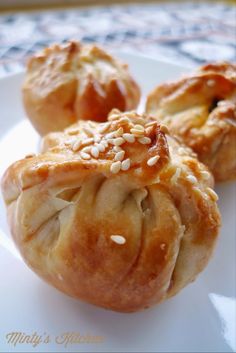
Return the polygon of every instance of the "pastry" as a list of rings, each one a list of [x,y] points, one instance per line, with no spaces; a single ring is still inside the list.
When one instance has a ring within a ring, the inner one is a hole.
[[[112,108],[117,108],[123,111],[135,109],[139,103],[140,95],[140,89],[128,71],[128,66],[117,59],[113,57],[101,48],[93,44],[82,44],[75,41],[71,41],[61,45],[53,45],[34,55],[29,61],[25,78],[23,85],[23,99],[24,105],[27,115],[38,132],[42,135],[54,131],[61,131],[68,126],[80,119],[85,120],[105,121]]]
[[[218,64],[207,64],[192,74],[177,81],[168,83],[164,83],[155,88],[148,96],[146,107],[146,112],[155,117],[158,121],[167,125],[171,133],[176,136],[184,143],[196,152],[201,162],[205,163],[209,167],[217,181],[224,181],[236,178],[236,64],[220,63]]]
[[[27,264],[42,278],[55,287],[69,295],[105,308],[123,312],[132,312],[151,306],[175,294],[190,282],[204,269],[210,258],[215,245],[220,224],[220,217],[216,202],[217,196],[213,189],[213,177],[204,165],[199,162],[192,151],[167,134],[167,129],[145,116],[140,116],[133,112],[123,113],[113,110],[105,123],[81,120],[63,132],[52,133],[44,138],[42,152],[34,156],[28,156],[10,166],[3,176],[2,189],[8,215],[8,220],[13,238]]]

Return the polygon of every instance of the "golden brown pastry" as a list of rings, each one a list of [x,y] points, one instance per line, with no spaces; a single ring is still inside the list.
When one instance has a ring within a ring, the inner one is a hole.
[[[36,129],[42,135],[54,131],[61,131],[68,126],[80,119],[100,121],[105,121],[112,108],[117,108],[122,111],[135,109],[139,103],[140,95],[140,90],[137,84],[129,73],[127,65],[122,63],[99,47],[89,44],[82,44],[73,40],[65,44],[50,46],[32,57],[29,62],[26,75],[23,86],[23,98],[25,109],[29,118]]]
[[[236,64],[221,63],[217,64],[209,64],[202,67],[194,73],[175,82],[165,83],[155,88],[148,97],[145,111],[155,117],[158,121],[167,125],[171,133],[181,139],[186,145],[191,147],[197,154],[200,160],[208,166],[213,173],[217,181],[222,181],[236,178]]]
[[[215,73],[219,73],[226,77],[226,78],[236,82],[236,64],[227,62],[219,62],[217,63],[211,63],[205,64],[205,65],[198,68],[197,72],[199,73],[203,73],[203,74],[207,72],[210,73],[210,72]]]
[[[218,195],[212,190],[213,179],[207,168],[196,159],[190,149],[182,146],[170,136],[165,135],[166,128],[158,125],[156,121],[130,113],[122,113],[113,110],[107,123],[82,121],[60,133],[49,134],[44,141],[43,152],[16,162],[5,173],[2,183],[2,188],[8,214],[8,219],[13,237],[25,261],[41,278],[67,294],[102,307],[118,311],[130,312],[149,307],[175,294],[187,284],[195,279],[198,273],[204,269],[212,253],[215,244],[220,223],[220,218],[216,202]]]

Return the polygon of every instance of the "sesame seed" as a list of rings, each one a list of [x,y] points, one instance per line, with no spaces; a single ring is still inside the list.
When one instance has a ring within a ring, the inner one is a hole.
[[[93,136],[93,131],[90,129],[86,127],[83,127],[84,132],[89,136],[91,136],[89,137]]]
[[[152,158],[148,159],[147,164],[149,166],[154,166],[157,162],[159,160],[160,156],[156,155],[158,156],[150,157]]]
[[[74,135],[78,134],[79,130],[78,128],[74,128],[76,129],[72,129],[68,131],[69,136],[70,135]]]
[[[87,121],[88,124],[90,128],[94,129],[96,127],[96,123],[92,121]]]
[[[157,123],[154,121],[152,121],[148,123],[144,126],[149,127],[154,125]]]
[[[196,177],[192,175],[188,175],[186,178],[188,181],[194,184],[198,182],[197,181]]]
[[[138,141],[142,144],[150,144],[151,143],[151,139],[148,137],[141,137],[143,138],[139,138]]]
[[[104,152],[105,151],[105,147],[104,144],[100,143],[96,145],[96,146],[100,152]]]
[[[217,201],[218,200],[218,196],[214,190],[209,187],[208,186],[206,190],[209,196],[210,196],[213,201]]]
[[[89,160],[91,157],[89,154],[82,151],[80,153],[81,158],[87,160]]]
[[[146,128],[145,131],[147,135],[150,135],[153,129],[153,126],[150,126]]]
[[[92,138],[86,138],[88,139],[85,139],[82,141],[82,145],[86,145],[90,144],[94,142],[94,139]]]
[[[125,153],[126,152],[122,150],[118,152],[117,152],[114,159],[116,161],[122,161],[124,157]]]
[[[119,152],[124,150],[119,146],[114,146],[113,148],[114,152]]]
[[[122,160],[121,166],[121,170],[124,171],[128,170],[130,167],[130,165],[131,163],[129,158],[127,159],[123,161]]]
[[[142,136],[144,134],[144,130],[137,129],[133,128],[131,128],[130,131],[133,135],[137,136],[141,136],[140,135]]]
[[[100,128],[99,126],[99,131],[100,133],[104,133],[108,128],[110,125],[110,123],[109,122],[101,124]]]
[[[120,127],[116,132],[116,136],[119,137],[117,136],[122,136],[122,135],[124,131],[122,127]]]
[[[120,116],[120,114],[111,114],[110,116],[109,114],[108,120],[111,121],[117,120]]]
[[[91,149],[91,146],[87,146],[83,148],[82,151],[82,152],[89,153],[90,153]]]
[[[216,83],[215,80],[210,79],[210,80],[207,81],[207,86],[211,87],[215,86]]]
[[[117,162],[112,163],[110,169],[110,171],[114,174],[118,173],[120,171],[121,167],[121,162],[119,161],[115,161]]]
[[[124,133],[122,137],[128,142],[130,143],[134,143],[135,141],[135,136],[129,133]]]
[[[134,129],[142,131],[144,131],[144,127],[142,125],[138,124],[136,124],[135,126],[134,124]]]
[[[175,171],[175,172],[171,178],[171,183],[174,184],[176,183],[180,176],[181,172],[181,168],[177,167]]]
[[[145,120],[143,118],[139,117],[140,118],[136,118],[135,121],[136,122],[138,123],[136,124],[141,124],[141,125],[145,124]]]
[[[120,245],[121,245],[125,244],[126,240],[123,236],[119,235],[111,235],[110,237],[112,241]]]
[[[115,108],[114,108],[110,111],[109,116],[114,115],[118,115],[119,114],[120,116],[120,112],[121,113],[119,109]]]
[[[167,126],[165,125],[161,125],[160,127],[160,131],[166,134],[169,134],[169,131]]]
[[[198,197],[202,197],[204,195],[198,187],[193,187],[193,190],[196,196]]]
[[[108,146],[108,141],[104,140],[103,140],[99,143],[102,144],[106,149]]]
[[[202,178],[206,180],[210,178],[210,173],[207,171],[201,171],[201,176],[204,177]]]
[[[122,137],[118,137],[112,140],[114,141],[112,142],[115,146],[119,146],[122,145],[125,141]]]
[[[113,132],[115,131],[111,132],[107,134],[106,134],[105,138],[108,140],[114,138],[115,136],[115,132]]]
[[[73,145],[72,149],[74,152],[78,151],[82,143],[81,140],[77,140]]]
[[[123,117],[118,121],[122,123],[123,122],[129,123],[130,122],[129,118],[125,117]]]
[[[91,148],[91,154],[94,158],[98,158],[99,154],[99,151],[97,147],[95,146]]]
[[[64,141],[64,145],[67,146],[71,146],[69,147],[73,148],[73,144],[77,141],[79,140],[75,137],[71,137],[73,138],[69,138],[69,139]]]
[[[106,140],[108,144],[110,144],[114,145],[114,139],[111,138]]]
[[[132,110],[128,112],[125,112],[126,116],[130,118],[131,116],[131,118],[135,118],[137,116],[135,110]]]
[[[99,141],[100,143],[101,137],[102,136],[97,135],[94,136],[94,141],[98,143]]]

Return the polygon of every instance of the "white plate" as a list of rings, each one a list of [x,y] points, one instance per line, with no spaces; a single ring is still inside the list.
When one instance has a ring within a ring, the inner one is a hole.
[[[43,282],[27,268],[20,258],[10,240],[5,218],[5,210],[1,199],[0,204],[0,272],[0,351],[24,351],[57,352],[62,351],[107,352],[232,352],[236,349],[235,324],[236,302],[236,262],[235,255],[236,223],[235,184],[229,183],[216,186],[220,197],[219,205],[221,210],[223,223],[221,234],[214,256],[209,265],[196,281],[175,297],[160,305],[139,313],[121,314],[108,311],[71,299]],[[21,103],[20,90],[23,74],[8,77],[0,81],[0,176],[10,163],[37,149],[39,137],[25,118]],[[132,55],[120,54],[130,65],[135,76],[141,85],[145,94],[161,81],[176,78],[188,69],[182,67]],[[30,343],[13,345],[7,342],[6,335],[12,332],[19,332],[31,335],[36,333],[44,338],[49,334],[51,342],[38,344],[34,349]],[[93,344],[81,343],[64,345],[60,343],[61,335],[67,332],[103,337],[102,343]],[[57,335],[59,342],[55,342]]]

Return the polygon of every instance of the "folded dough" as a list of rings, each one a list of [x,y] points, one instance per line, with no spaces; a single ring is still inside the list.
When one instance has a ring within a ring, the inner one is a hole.
[[[236,178],[236,65],[227,63],[219,63],[217,64],[207,64],[194,73],[175,82],[165,83],[155,88],[148,96],[146,107],[146,112],[155,117],[158,121],[167,125],[171,133],[179,138],[184,143],[192,148],[197,154],[200,160],[208,166],[213,173],[216,181],[223,181]]]
[[[140,96],[140,89],[128,71],[128,66],[110,55],[104,49],[92,44],[84,44],[74,41],[70,41],[65,44],[59,45],[53,45],[34,55],[29,61],[26,75],[23,86],[23,98],[25,109],[29,118],[36,129],[42,135],[54,131],[61,131],[68,126],[80,119],[100,121],[105,121],[109,112],[113,108],[117,108],[123,111],[136,108],[139,102]]]
[[[212,189],[213,179],[206,167],[197,160],[189,148],[182,146],[173,138],[165,134],[167,128],[144,116],[139,116],[133,112],[123,114],[114,110],[105,124],[88,121],[81,121],[60,133],[52,133],[45,137],[42,153],[16,162],[6,171],[2,181],[2,189],[7,209],[9,223],[12,235],[27,264],[42,278],[60,290],[72,296],[105,308],[125,312],[129,312],[146,308],[175,294],[187,284],[195,279],[198,273],[204,269],[212,253],[217,237],[220,221],[219,213],[216,202],[217,196]]]

